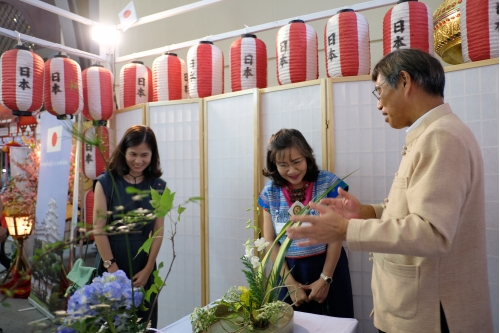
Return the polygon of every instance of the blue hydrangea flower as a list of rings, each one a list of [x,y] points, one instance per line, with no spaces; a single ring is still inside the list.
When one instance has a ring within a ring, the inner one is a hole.
[[[109,314],[111,309],[115,326],[126,327],[132,318],[132,292],[134,296],[134,306],[139,307],[142,302],[144,295],[139,289],[132,288],[130,280],[122,270],[112,273],[104,273],[102,277],[96,277],[91,284],[85,286],[77,290],[69,299],[67,311],[68,315],[64,321],[64,326],[59,327],[58,333],[75,333],[76,331],[70,328],[72,323],[85,318],[89,316],[96,317],[96,322],[106,322],[103,315],[104,313]]]
[[[59,326],[57,330],[57,333],[76,333],[76,331],[70,328],[62,326]]]

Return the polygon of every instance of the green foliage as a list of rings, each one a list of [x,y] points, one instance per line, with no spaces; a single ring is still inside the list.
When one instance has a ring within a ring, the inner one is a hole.
[[[157,236],[158,234],[163,228],[159,228],[161,229],[156,230],[152,237],[149,237],[138,250],[138,251],[134,259],[142,252],[149,254],[153,241]]]
[[[49,301],[48,308],[49,306],[49,311],[53,312],[57,309],[57,305],[59,300],[59,293],[57,292],[52,292],[50,296]]]
[[[158,217],[162,217],[166,216],[168,212],[172,209],[175,195],[175,192],[172,192],[166,187],[161,196],[157,191],[151,188],[151,195],[153,199],[151,203],[154,210],[154,214]]]
[[[218,320],[218,318],[215,314],[216,307],[196,307],[193,312],[190,316],[190,319],[192,323],[193,332],[207,332],[210,326]]]

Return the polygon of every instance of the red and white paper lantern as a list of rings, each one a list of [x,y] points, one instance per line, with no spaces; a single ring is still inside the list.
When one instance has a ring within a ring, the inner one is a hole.
[[[198,45],[193,46],[188,50],[187,57],[189,88],[189,94],[191,98],[201,98],[224,93],[224,59],[222,51],[211,42],[209,41],[201,41]]]
[[[95,120],[106,121],[112,116],[115,109],[113,86],[114,79],[112,73],[107,69],[100,65],[93,65],[82,72],[82,77],[84,100],[83,116],[89,120]]]
[[[278,82],[280,85],[299,82],[316,79],[319,77],[318,60],[318,43],[316,31],[310,26],[306,24],[301,20],[293,20],[288,24],[279,29],[276,39],[276,69]]]
[[[83,171],[86,177],[93,179],[97,178],[103,171],[106,171],[106,162],[109,161],[109,129],[105,126],[96,126],[85,130],[84,137],[92,141],[99,139],[101,142],[100,147],[101,153],[95,145],[86,144],[84,141],[82,144],[82,155]]]
[[[189,98],[188,76],[186,63],[174,53],[167,52],[153,61],[152,69],[153,81],[153,102],[185,99]]]
[[[44,63],[42,58],[21,45],[17,45],[15,49],[4,52],[0,60],[0,100],[3,106],[13,111],[13,115],[24,116],[30,116],[41,108],[43,103],[43,81]]]
[[[94,196],[94,192],[92,188],[85,193],[84,198],[84,209],[83,211],[84,219],[86,226],[86,230],[89,231],[93,229],[93,218]],[[94,236],[92,233],[90,236],[90,240],[94,240]]]
[[[351,9],[343,9],[328,20],[324,30],[324,43],[326,72],[328,77],[336,77],[366,75],[370,74],[370,48],[369,27],[368,22],[364,16]]]
[[[397,4],[388,11],[384,17],[383,24],[383,54],[385,55],[393,51],[400,49],[418,49],[434,55],[434,46],[433,23],[432,14],[428,6],[416,0],[400,0]]]
[[[499,57],[499,24],[498,1],[488,0],[462,0],[460,7],[461,18],[460,23],[462,54],[464,62],[476,61]]]
[[[81,72],[79,64],[65,55],[56,55],[54,58],[50,59],[45,63],[44,84],[44,100],[45,108],[59,119],[71,118],[81,112],[84,104],[83,97],[83,90]]]
[[[152,74],[151,70],[140,61],[133,61],[129,64],[123,66],[120,72],[120,107],[124,108],[143,103],[152,102],[153,100]]]
[[[267,51],[265,43],[253,34],[243,34],[240,39],[238,39],[231,44],[230,51],[231,88],[233,92],[253,88],[257,88],[261,89],[267,87]]]

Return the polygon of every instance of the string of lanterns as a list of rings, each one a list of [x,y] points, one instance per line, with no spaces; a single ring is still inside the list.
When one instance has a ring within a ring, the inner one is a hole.
[[[113,91],[113,75],[103,67],[93,66],[82,73],[78,64],[66,56],[58,55],[44,63],[40,57],[20,44],[12,50],[6,51],[0,59],[0,102],[18,116],[33,116],[44,105],[49,112],[61,119],[71,118],[83,111],[85,118],[95,121],[104,121],[110,118],[114,110]],[[462,58],[448,55],[447,51],[461,44],[461,52],[465,62],[475,61],[498,57],[498,3],[492,0],[446,0],[432,16],[427,5],[416,0],[401,0],[388,10],[383,19],[383,55],[397,49],[416,48],[433,54],[435,50],[446,61],[457,64]],[[224,93],[224,53],[210,41],[201,41],[188,50],[186,63],[174,53],[168,52],[155,59],[151,70],[140,61],[134,61],[122,67],[120,74],[120,90],[119,107],[125,108],[142,103],[206,97]],[[324,28],[324,63],[328,77],[365,75],[370,73],[370,48],[368,23],[365,16],[345,8],[329,19]],[[276,74],[279,85],[317,79],[319,75],[318,64],[318,41],[316,31],[302,20],[293,20],[288,24],[280,28],[276,36]],[[245,34],[232,43],[229,56],[232,91],[267,87],[267,48],[263,41],[252,34]],[[448,24],[454,29],[443,29]]]

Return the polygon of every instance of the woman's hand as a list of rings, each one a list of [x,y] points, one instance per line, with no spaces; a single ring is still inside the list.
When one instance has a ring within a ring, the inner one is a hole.
[[[325,281],[321,278],[309,285],[305,285],[301,287],[305,290],[309,290],[311,291],[308,297],[308,301],[316,301],[319,303],[323,303],[328,295],[330,285],[325,283]]]
[[[306,287],[299,284],[293,284],[295,285],[287,286],[289,293],[289,295],[293,303],[293,305],[297,307],[301,305],[305,302],[309,302],[307,295],[304,289],[302,288]]]
[[[146,284],[148,280],[150,275],[151,275],[151,271],[149,269],[145,268],[144,269],[140,271],[136,274],[133,277],[133,286],[136,287],[144,287]]]

